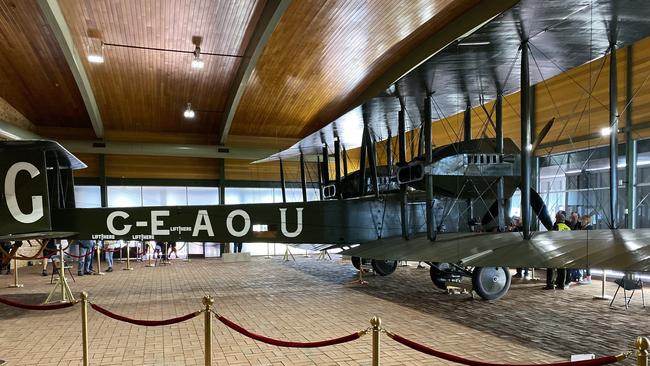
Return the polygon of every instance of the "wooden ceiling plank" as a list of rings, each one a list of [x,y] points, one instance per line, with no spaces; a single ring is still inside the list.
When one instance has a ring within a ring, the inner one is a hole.
[[[79,54],[73,40],[72,35],[59,6],[57,0],[37,0],[40,7],[50,28],[53,32],[59,44],[76,82],[82,97],[94,131],[97,138],[102,138],[104,133],[104,128],[95,97]]]
[[[223,129],[220,134],[220,141],[222,145],[226,142],[232,123],[235,114],[238,108],[246,86],[268,41],[280,20],[290,3],[290,0],[268,0],[260,17],[254,33],[248,45],[244,54],[246,57],[242,60],[234,80],[235,87],[231,89],[225,109],[225,119],[223,122]]]

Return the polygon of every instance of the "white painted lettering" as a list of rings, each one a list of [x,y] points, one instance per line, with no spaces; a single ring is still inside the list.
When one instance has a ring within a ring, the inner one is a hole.
[[[281,231],[284,236],[289,238],[293,238],[299,236],[302,231],[303,223],[302,225],[303,218],[302,220],[303,215],[302,214],[303,208],[296,208],[297,214],[297,226],[295,231],[291,232],[287,231],[287,225],[286,214],[287,208],[280,208],[281,220]]]
[[[108,215],[106,224],[108,229],[111,234],[116,235],[126,235],[131,229],[132,225],[124,225],[123,229],[116,229],[114,225],[114,221],[116,217],[121,217],[119,218],[125,219],[129,217],[129,214],[123,211],[115,211]]]
[[[17,201],[16,192],[16,178],[19,172],[24,170],[28,172],[32,179],[40,174],[39,169],[30,163],[24,162],[19,162],[12,165],[7,171],[4,188],[6,198],[7,206],[12,216],[19,222],[27,224],[36,222],[43,217],[43,196],[32,196],[32,211],[29,213],[24,213],[21,211]]]
[[[232,236],[238,237],[242,237],[246,235],[249,231],[251,226],[250,216],[247,212],[241,209],[236,209],[231,212],[227,217],[226,224],[227,229]],[[238,231],[234,229],[233,224],[233,219],[237,216],[241,216],[244,220],[244,227]]]
[[[193,231],[192,236],[195,237],[199,235],[199,231],[203,230],[207,231],[208,236],[212,237],[214,234],[213,228],[210,221],[207,210],[199,210],[197,214]]]
[[[169,230],[165,229],[162,229],[159,227],[165,224],[162,220],[158,220],[159,216],[169,216],[169,210],[152,210],[151,213],[151,221],[152,235],[169,235]]]

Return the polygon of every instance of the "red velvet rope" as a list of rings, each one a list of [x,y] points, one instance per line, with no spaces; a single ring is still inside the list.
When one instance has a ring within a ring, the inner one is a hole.
[[[70,257],[79,259],[80,258],[89,256],[93,254],[94,250],[89,250],[85,255],[81,256],[74,255],[69,253],[70,252],[64,252],[64,254],[70,256]]]
[[[201,311],[197,311],[180,317],[162,320],[139,320],[125,317],[114,313],[98,305],[91,303],[91,307],[95,310],[113,319],[137,325],[148,326],[158,326],[169,325],[179,323],[193,318],[200,315]]]
[[[0,298],[0,303],[10,306],[30,310],[54,310],[66,308],[76,304],[73,302],[53,304],[40,304],[36,305],[32,304],[26,304],[20,303],[4,298]]]
[[[365,333],[359,332],[337,338],[322,341],[312,342],[293,342],[274,339],[253,333],[245,329],[220,315],[215,314],[216,318],[230,328],[241,334],[264,343],[282,347],[305,348],[312,348],[321,347],[345,343],[355,340],[361,337]]]
[[[561,362],[545,364],[501,364],[493,363],[471,360],[439,351],[433,349],[392,333],[386,332],[389,337],[401,344],[408,347],[426,354],[449,361],[471,366],[538,366],[542,365],[549,366],[593,366],[604,365],[618,362],[617,356],[608,356],[596,359],[570,362]]]

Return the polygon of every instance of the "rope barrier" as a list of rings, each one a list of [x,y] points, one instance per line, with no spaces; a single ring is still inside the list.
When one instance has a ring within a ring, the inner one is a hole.
[[[40,310],[44,311],[61,309],[70,307],[76,304],[76,302],[71,302],[55,304],[39,304],[41,305],[19,303],[5,298],[0,298],[0,303],[10,306],[23,309],[32,310]]]
[[[162,320],[141,320],[129,318],[121,315],[116,314],[96,304],[90,303],[90,306],[95,310],[102,314],[114,319],[136,325],[147,326],[158,326],[169,325],[179,323],[196,317],[202,313],[202,311],[198,311],[174,318]]]
[[[608,356],[595,359],[570,362],[562,362],[543,364],[502,364],[479,361],[472,360],[435,350],[431,348],[390,332],[384,330],[388,337],[405,346],[426,354],[445,360],[470,366],[542,366],[594,366],[605,365],[619,362],[627,358],[628,354],[623,354],[615,356]]]
[[[282,347],[303,348],[312,348],[328,346],[345,343],[356,340],[367,333],[367,330],[360,331],[346,336],[321,341],[311,342],[295,342],[275,339],[257,334],[249,331],[243,328],[237,324],[214,312],[215,317],[228,327],[243,335],[258,341],[269,344]]]
[[[64,252],[64,254],[76,259],[83,258],[89,256],[93,254],[94,250],[88,250],[88,252],[82,256],[74,255],[68,252]]]

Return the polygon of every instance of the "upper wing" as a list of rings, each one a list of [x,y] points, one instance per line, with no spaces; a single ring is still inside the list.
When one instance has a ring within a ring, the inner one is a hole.
[[[440,234],[436,241],[432,242],[423,235],[407,240],[397,237],[366,242],[341,254],[377,259],[409,260],[460,263],[466,266],[500,266],[523,267],[568,268],[602,268],[629,271],[650,271],[650,229],[629,230],[604,230],[557,232],[539,232],[529,241],[523,240],[521,233],[481,233],[459,234]]]

